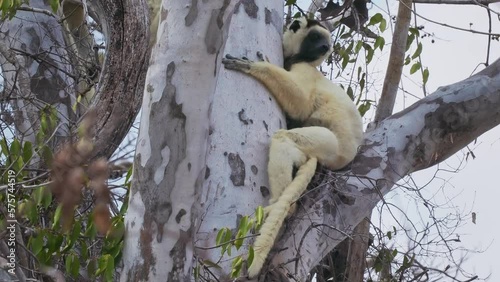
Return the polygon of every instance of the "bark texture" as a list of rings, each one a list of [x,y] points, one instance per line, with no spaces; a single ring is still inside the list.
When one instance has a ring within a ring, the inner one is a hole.
[[[218,231],[223,227],[236,228],[241,215],[250,215],[258,205],[264,204],[264,199],[255,194],[267,195],[267,148],[272,132],[285,125],[276,103],[259,83],[238,73],[225,70],[219,62],[226,53],[255,59],[257,50],[272,58],[281,58],[282,3],[278,1],[193,1],[187,5],[181,1],[166,1],[162,3],[156,44],[152,52],[144,96],[140,131],[137,146],[129,208],[126,217],[127,233],[124,254],[125,271],[120,280],[125,281],[168,279],[166,281],[191,280],[194,266],[208,280],[227,281],[231,267],[231,257],[227,255],[221,258],[221,248],[214,248]],[[206,260],[220,263],[221,269],[207,267]]]
[[[94,158],[103,156],[109,158],[116,149],[130,129],[140,108],[143,93],[145,85],[145,79],[149,61],[149,9],[145,0],[91,0],[92,14],[96,15],[98,21],[107,40],[106,45],[106,56],[96,92],[90,107],[96,110],[98,116],[95,131],[95,150],[93,154]]]

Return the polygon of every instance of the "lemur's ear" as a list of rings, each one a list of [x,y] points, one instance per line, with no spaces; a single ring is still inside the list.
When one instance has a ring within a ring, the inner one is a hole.
[[[289,26],[289,30],[292,30],[295,34],[299,28],[300,30],[300,21],[298,20],[294,20],[294,22]]]

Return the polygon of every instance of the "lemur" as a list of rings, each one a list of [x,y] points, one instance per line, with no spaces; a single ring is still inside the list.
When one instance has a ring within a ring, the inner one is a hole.
[[[226,69],[235,70],[248,74],[264,84],[277,101],[288,117],[302,124],[302,127],[286,130],[278,130],[273,136],[271,141],[268,166],[268,173],[270,185],[270,204],[266,209],[267,217],[254,244],[254,258],[248,270],[248,277],[254,277],[258,275],[286,217],[294,203],[306,189],[314,174],[318,162],[332,170],[337,170],[346,166],[355,156],[362,139],[362,119],[355,105],[342,88],[328,80],[317,68],[332,52],[331,36],[329,31],[317,21],[303,17],[295,20],[288,26],[283,36],[283,50],[285,61],[285,69],[264,61],[253,62],[245,58],[241,59],[228,55],[222,61]],[[293,180],[293,167],[299,168]]]

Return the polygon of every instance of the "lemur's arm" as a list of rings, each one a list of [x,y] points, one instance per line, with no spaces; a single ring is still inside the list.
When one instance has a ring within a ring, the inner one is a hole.
[[[226,58],[221,59],[226,69],[234,70],[246,73],[263,83],[275,98],[286,113],[294,119],[303,120],[311,114],[313,110],[313,103],[309,100],[312,98],[310,93],[306,93],[295,81],[296,81],[290,73],[284,69],[265,61],[254,62],[244,58],[242,59],[234,57],[230,55],[226,55]]]

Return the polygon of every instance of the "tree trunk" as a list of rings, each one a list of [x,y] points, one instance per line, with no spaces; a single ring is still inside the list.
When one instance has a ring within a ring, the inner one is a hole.
[[[231,261],[226,257],[219,261],[220,249],[201,249],[215,245],[215,236],[221,227],[236,228],[239,216],[251,214],[256,206],[264,204],[264,199],[256,195],[267,194],[267,147],[272,132],[285,125],[278,107],[260,84],[238,73],[225,71],[219,62],[226,53],[253,58],[258,50],[272,58],[281,58],[282,3],[278,1],[192,1],[188,6],[180,1],[164,1],[160,10],[161,18],[157,36],[158,40],[153,50],[146,80],[139,137],[134,165],[134,175],[128,212],[126,216],[127,233],[124,251],[124,273],[120,280],[127,281],[166,279],[170,281],[192,279],[193,264],[207,260],[219,262],[222,267],[220,272],[213,268],[199,275],[213,275],[223,280],[228,277]],[[281,65],[281,59],[273,62]]]
[[[91,0],[91,7],[103,29],[103,33],[106,38],[106,57],[95,96],[92,100],[91,106],[97,113],[97,122],[95,130],[95,149],[92,157],[110,157],[116,149],[130,129],[140,108],[142,96],[144,90],[146,73],[148,68],[150,55],[149,38],[149,11],[146,0]]]

